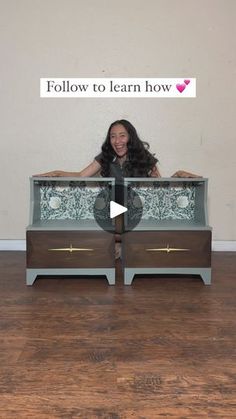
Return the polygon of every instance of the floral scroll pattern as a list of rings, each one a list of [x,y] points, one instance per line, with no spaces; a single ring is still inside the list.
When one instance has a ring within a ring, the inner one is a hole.
[[[193,220],[195,216],[195,186],[164,186],[152,187],[155,185],[147,186],[140,186],[133,184],[131,188],[128,188],[128,202],[130,202],[129,215],[130,219],[137,217],[137,211],[142,211],[142,220],[154,220],[158,221],[165,220]],[[138,194],[142,204],[142,209],[137,209],[134,202],[132,202],[132,190]]]
[[[106,183],[101,184],[94,182],[94,184],[89,182],[88,186],[85,182],[45,182],[40,185],[40,216],[41,220],[90,220],[94,219],[94,209],[99,212],[99,217],[106,220],[109,216],[109,203],[111,199],[111,190]],[[102,192],[102,198],[100,198],[96,201],[97,197]]]

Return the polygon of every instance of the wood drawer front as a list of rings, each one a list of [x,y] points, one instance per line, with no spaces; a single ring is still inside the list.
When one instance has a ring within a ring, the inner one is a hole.
[[[125,267],[211,267],[211,231],[152,231],[150,232],[129,232],[124,234],[124,247]]]
[[[101,268],[105,267],[107,268],[114,267],[114,235],[103,231],[27,231],[27,268]]]

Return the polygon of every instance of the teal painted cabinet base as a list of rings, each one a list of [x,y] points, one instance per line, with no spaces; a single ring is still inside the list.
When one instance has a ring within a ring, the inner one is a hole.
[[[178,275],[176,274],[191,275],[197,275],[201,276],[203,281],[205,285],[210,285],[211,283],[211,268],[207,268],[203,269],[199,268],[167,268],[169,269],[163,268],[125,268],[124,271],[124,284],[127,285],[131,285],[135,275],[141,274],[145,275],[152,274],[171,274]]]
[[[33,284],[37,277],[38,276],[42,275],[43,276],[49,276],[53,275],[64,276],[68,275],[69,276],[90,275],[94,276],[103,275],[107,277],[107,282],[108,280],[109,285],[115,285],[115,270],[114,268],[106,269],[66,269],[61,268],[55,269],[27,269],[26,272],[26,284],[29,286],[33,285]]]

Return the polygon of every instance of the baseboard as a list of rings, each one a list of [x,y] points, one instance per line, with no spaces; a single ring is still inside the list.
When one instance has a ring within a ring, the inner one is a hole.
[[[215,251],[236,251],[236,241],[213,241],[212,244],[212,250]]]
[[[26,249],[26,240],[0,240],[0,251],[25,251]]]
[[[0,251],[25,251],[26,249],[26,241],[24,240],[0,240]],[[215,251],[236,251],[236,241],[213,241],[212,244],[212,250]]]

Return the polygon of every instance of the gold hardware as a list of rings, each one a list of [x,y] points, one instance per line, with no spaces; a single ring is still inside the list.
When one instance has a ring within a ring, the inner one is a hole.
[[[70,244],[70,247],[66,248],[52,248],[47,250],[50,251],[67,251],[71,253],[75,251],[79,252],[82,251],[80,252],[87,251],[92,251],[95,249],[87,248],[73,248],[72,244]]]
[[[188,251],[191,249],[183,248],[171,248],[168,243],[167,246],[168,247],[162,248],[151,248],[145,250],[147,251],[149,251],[164,252],[168,253],[173,252],[184,251]]]

